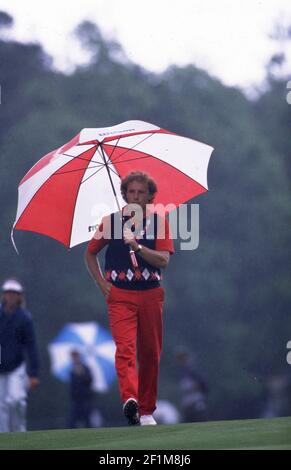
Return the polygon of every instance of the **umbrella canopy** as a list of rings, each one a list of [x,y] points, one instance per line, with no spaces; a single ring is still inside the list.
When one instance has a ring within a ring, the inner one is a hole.
[[[116,375],[114,363],[115,359],[115,345],[109,332],[95,322],[86,322],[84,323],[72,323],[66,324],[53,341],[48,346],[51,363],[51,370],[53,374],[63,382],[68,382],[70,378],[70,373],[72,368],[71,351],[78,351],[82,360],[90,369],[93,379],[92,387],[95,391],[106,392],[115,379]]]
[[[68,143],[46,155],[31,168],[19,184],[18,205],[16,218],[13,229],[32,231],[47,235],[59,241],[67,247],[71,247],[91,239],[96,226],[103,216],[115,211],[124,204],[120,191],[120,180],[132,171],[146,172],[157,181],[158,192],[155,198],[155,203],[179,205],[208,190],[207,181],[207,169],[213,147],[189,138],[182,137],[151,124],[140,121],[128,121],[112,127],[84,129]]]

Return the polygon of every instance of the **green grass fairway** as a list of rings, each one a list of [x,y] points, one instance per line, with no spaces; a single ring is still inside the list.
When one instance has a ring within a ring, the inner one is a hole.
[[[224,449],[291,449],[291,417],[266,420],[248,420],[224,421],[151,427],[126,427],[93,429],[61,430],[39,431],[20,433],[6,433],[0,434],[0,449],[32,449],[95,450],[110,450],[114,449],[123,450],[152,450],[157,449],[161,450]]]

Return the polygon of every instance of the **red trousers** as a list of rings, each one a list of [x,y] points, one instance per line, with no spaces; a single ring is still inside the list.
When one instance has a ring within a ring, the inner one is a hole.
[[[118,377],[121,398],[123,403],[129,398],[134,398],[138,401],[141,415],[152,414],[156,408],[158,388],[158,378],[163,332],[162,312],[164,296],[164,292],[162,287],[141,291],[137,291],[122,289],[112,286],[107,300],[111,330],[116,346],[115,365]]]

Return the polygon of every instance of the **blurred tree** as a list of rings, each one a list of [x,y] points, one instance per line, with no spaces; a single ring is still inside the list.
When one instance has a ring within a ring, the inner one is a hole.
[[[126,56],[121,46],[117,41],[113,40],[106,40],[101,32],[100,28],[96,24],[89,21],[84,21],[78,25],[74,32],[75,35],[79,40],[84,49],[86,49],[91,52],[92,56],[91,60],[91,64],[96,64],[99,66],[112,65],[111,62],[113,62],[117,59],[125,62],[127,61]]]
[[[268,37],[274,42],[276,50],[271,56],[268,62],[266,67],[267,71],[267,81],[270,82],[279,78],[283,78],[285,74],[286,69],[288,74],[288,65],[287,61],[288,53],[288,49],[290,45],[291,33],[291,25],[287,23],[280,22],[275,25],[273,32]]]
[[[7,27],[10,28],[13,24],[13,20],[12,16],[11,16],[5,12],[4,11],[0,11],[0,29],[7,28]]]

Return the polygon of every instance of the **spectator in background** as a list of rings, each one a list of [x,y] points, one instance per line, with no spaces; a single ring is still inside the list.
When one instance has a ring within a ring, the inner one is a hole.
[[[92,410],[92,392],[91,388],[92,380],[92,376],[89,368],[83,363],[79,352],[75,350],[71,351],[72,367],[70,378],[70,386],[71,406],[69,420],[69,428],[75,428],[81,425],[88,428],[91,427],[90,415]]]
[[[266,393],[265,404],[264,409],[262,415],[263,418],[272,418],[277,417],[290,416],[291,412],[291,381],[289,376],[282,373],[283,374],[278,374],[270,375],[266,381]]]
[[[194,355],[190,355],[184,348],[179,348],[176,353],[176,359],[179,366],[179,392],[182,416],[182,422],[190,422],[205,421],[207,418],[207,399],[208,391],[206,383],[204,379],[197,370]]]
[[[0,379],[0,432],[7,432],[26,431],[26,423],[27,391],[33,389],[39,385],[38,374],[38,356],[34,329],[31,315],[24,307],[25,300],[23,287],[20,282],[15,279],[7,279],[2,286],[2,298],[0,306]],[[26,354],[28,361],[28,370],[26,373]]]

